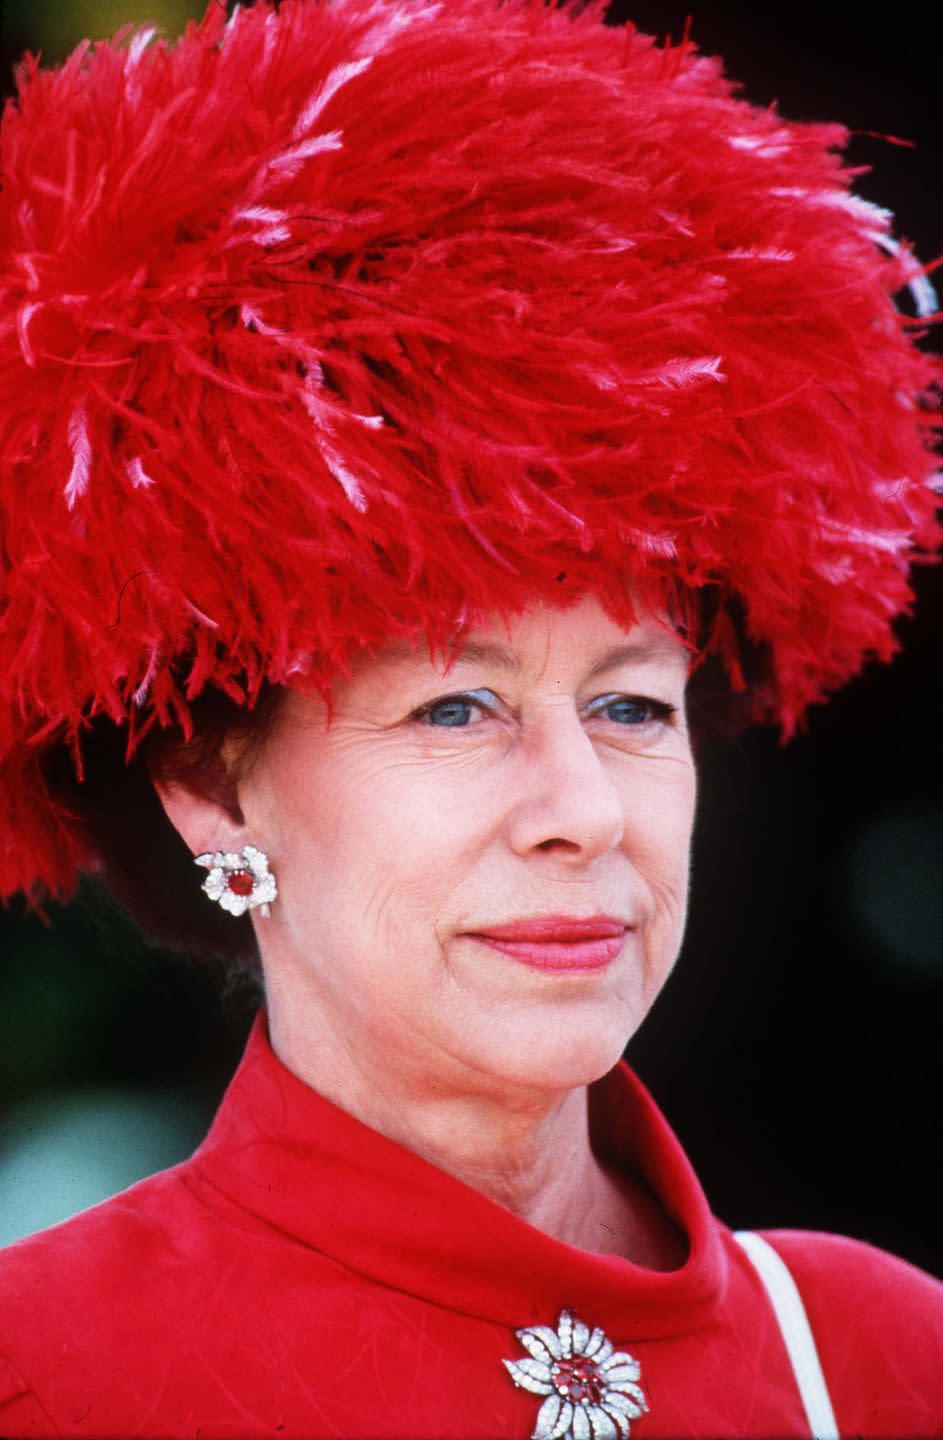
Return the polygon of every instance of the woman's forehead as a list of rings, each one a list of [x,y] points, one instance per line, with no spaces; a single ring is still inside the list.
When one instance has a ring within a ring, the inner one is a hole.
[[[481,664],[512,678],[519,678],[532,671],[540,671],[551,659],[589,678],[620,666],[639,665],[687,668],[688,653],[684,642],[666,621],[648,613],[628,630],[616,625],[602,614],[580,607],[580,611],[543,611],[514,618],[507,629],[501,624],[477,626],[451,636],[447,647],[434,657],[421,639],[393,638],[374,655],[361,657],[356,672],[382,673],[386,679],[434,670],[437,674],[459,665]]]
[[[650,632],[606,647],[598,652],[580,647],[580,658],[589,662],[588,676],[594,675],[617,665],[661,661],[676,661],[685,651],[681,641],[662,632]],[[522,675],[528,669],[528,647],[493,640],[470,639],[458,643],[454,663],[484,663],[514,677]],[[432,664],[427,651],[421,646],[414,650],[407,642],[396,642],[375,656],[375,663],[394,669]]]

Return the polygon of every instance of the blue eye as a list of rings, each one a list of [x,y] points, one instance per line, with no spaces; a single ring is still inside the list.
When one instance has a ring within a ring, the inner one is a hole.
[[[652,724],[668,724],[676,712],[676,707],[670,704],[645,697],[625,696],[603,697],[607,704],[601,708],[607,710],[621,709],[635,715],[635,719],[621,720],[614,722],[630,729],[643,729]],[[432,726],[431,722],[433,715],[451,712],[454,718],[457,712],[476,709],[492,714],[495,707],[486,704],[473,693],[465,692],[430,701],[412,713],[410,718],[417,721],[430,720],[430,728],[470,728],[459,719],[454,723]]]
[[[439,699],[428,703],[414,712],[411,718],[419,720],[447,711],[466,710],[474,708],[490,713],[494,707],[484,705],[482,701],[469,694],[458,694]],[[444,728],[469,728],[460,724],[450,725]]]
[[[602,709],[606,710],[626,707],[634,710],[637,716],[639,711],[649,712],[645,717],[629,728],[642,728],[650,723],[669,724],[676,711],[676,707],[666,702],[658,701],[644,697],[617,697],[608,701]]]

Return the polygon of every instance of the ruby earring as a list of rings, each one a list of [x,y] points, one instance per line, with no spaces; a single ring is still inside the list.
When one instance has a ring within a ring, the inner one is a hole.
[[[260,907],[262,916],[267,918],[270,913],[269,902],[275,899],[278,893],[274,875],[269,872],[267,855],[255,846],[245,845],[240,855],[234,852],[208,852],[193,858],[196,864],[207,868],[209,872],[202,884],[203,891],[224,909],[237,917],[250,908]]]

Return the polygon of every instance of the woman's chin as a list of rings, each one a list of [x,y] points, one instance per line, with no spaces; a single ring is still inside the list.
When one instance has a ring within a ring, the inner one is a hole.
[[[502,1027],[502,1033],[483,1036],[475,1057],[476,1068],[504,1078],[511,1085],[558,1091],[564,1091],[590,1084],[607,1074],[620,1059],[634,1029],[624,1021],[617,1026],[612,1020],[602,1021],[598,1017],[583,1023],[574,1018],[567,1024],[552,1016],[547,1024],[529,1023],[518,1028],[518,1032]]]
[[[522,994],[509,995],[507,983],[501,991],[492,984],[476,985],[475,1005],[467,1010],[468,989],[463,986],[464,1019],[456,1012],[452,1021],[462,1029],[462,1050],[474,1053],[476,1067],[507,1076],[511,1083],[542,1088],[565,1089],[591,1083],[613,1069],[651,1008],[653,988],[642,966],[620,975],[613,969],[589,983],[556,991],[549,985],[534,987]]]

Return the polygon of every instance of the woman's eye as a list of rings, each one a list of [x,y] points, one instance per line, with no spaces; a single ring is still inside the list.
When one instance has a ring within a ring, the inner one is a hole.
[[[650,726],[669,724],[677,708],[669,703],[644,697],[628,696],[602,697],[606,705],[594,702],[598,710],[617,711],[618,717],[613,722],[626,728],[640,730]],[[474,709],[493,714],[495,707],[486,703],[472,693],[460,693],[429,702],[413,712],[410,718],[419,721],[426,721],[434,728],[469,728],[462,720],[466,712]],[[438,715],[447,717],[442,725],[436,724],[433,718]]]
[[[456,714],[471,709],[477,709],[491,713],[493,708],[470,694],[456,694],[430,702],[416,710],[410,718],[417,720],[431,720],[436,715],[450,715],[454,718]],[[447,719],[445,727],[439,726],[435,728],[468,728],[459,720],[457,724]]]
[[[671,723],[677,708],[672,704],[644,697],[618,696],[610,699],[601,708],[606,711],[613,710],[620,712],[620,717],[615,723],[623,724],[630,728],[646,728],[651,725],[658,726],[665,726]]]

